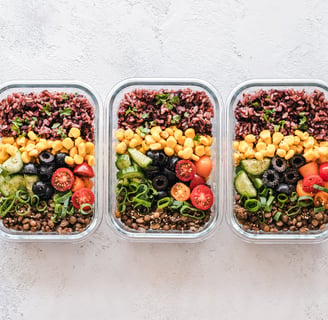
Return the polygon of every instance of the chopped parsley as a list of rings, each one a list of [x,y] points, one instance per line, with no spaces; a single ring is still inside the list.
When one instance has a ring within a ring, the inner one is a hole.
[[[143,113],[141,116],[142,119],[145,119],[149,117],[149,113]]]
[[[129,115],[131,112],[134,116],[135,115],[137,114],[135,113],[139,111],[135,108],[137,107],[132,107],[132,108],[129,106],[125,113],[125,115]]]
[[[263,113],[262,117],[264,120],[264,121],[268,123],[273,121],[270,117],[270,115],[273,115],[276,111],[276,109],[274,108],[272,109],[264,109],[264,115]]]
[[[73,110],[70,108],[64,108],[63,110],[59,110],[60,117],[61,116],[70,116]]]
[[[43,106],[42,110],[46,115],[50,116],[52,115],[51,110],[50,112],[51,107],[50,103],[46,103],[44,107]]]
[[[56,127],[55,131],[57,135],[61,136],[61,138],[66,138],[66,134],[62,127]],[[54,126],[56,124],[55,122]]]
[[[155,96],[156,101],[156,105],[164,105],[170,110],[174,109],[173,108],[173,105],[176,105],[179,101],[179,100],[178,96],[173,96],[171,99],[171,93],[163,93]]]
[[[174,124],[178,123],[178,122],[180,119],[181,118],[180,115],[177,114],[173,115],[173,116],[170,122],[172,124]]]
[[[16,131],[19,136],[20,133],[20,128],[23,124],[22,120],[20,118],[16,117],[12,122],[11,130]]]
[[[200,140],[201,136],[196,134],[193,139],[194,141],[199,142],[200,142]]]
[[[61,96],[62,100],[68,100],[68,94],[66,93],[62,93],[62,98]]]
[[[300,116],[300,120],[299,124],[298,129],[306,131],[308,128],[307,124],[306,126],[307,118],[304,112],[300,112],[299,115]]]
[[[138,127],[139,130],[142,137],[143,137],[149,133],[150,133],[150,129],[148,128],[148,124],[146,123],[145,127],[141,126]]]
[[[32,120],[30,123],[30,127],[33,128],[34,128],[36,123],[38,120],[38,118],[34,116],[33,115]]]

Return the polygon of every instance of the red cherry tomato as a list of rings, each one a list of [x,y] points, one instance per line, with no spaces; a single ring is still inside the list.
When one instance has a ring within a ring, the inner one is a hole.
[[[196,173],[201,176],[205,178],[209,177],[210,174],[212,170],[213,164],[211,158],[207,156],[202,156],[199,160],[195,162],[196,168]]]
[[[176,164],[175,170],[177,178],[182,181],[189,181],[194,177],[196,170],[194,163],[189,160],[179,160]]]
[[[90,166],[85,162],[84,161],[81,165],[77,165],[73,170],[74,174],[82,176],[91,178],[94,177],[94,172],[91,166]]]
[[[92,205],[94,202],[95,198],[93,193],[90,189],[86,188],[83,188],[73,193],[72,198],[72,205],[78,209],[80,208],[82,204],[88,204]],[[88,209],[91,207],[87,207],[83,209]]]
[[[193,190],[197,185],[204,184],[206,183],[205,178],[202,177],[196,174],[192,179],[190,183],[190,189]]]
[[[74,181],[74,176],[71,170],[67,168],[58,168],[53,174],[51,179],[51,183],[54,188],[58,191],[63,192],[68,190],[72,188]]]
[[[209,209],[212,205],[214,200],[213,194],[210,188],[205,185],[197,185],[193,190],[191,193],[190,198],[192,203],[194,207],[201,210],[205,210]]]
[[[319,174],[321,178],[325,181],[328,181],[328,162],[326,163],[322,163],[320,166],[320,172]]]
[[[318,175],[310,175],[303,179],[303,188],[305,192],[311,192],[309,193],[318,192],[318,189],[313,188],[313,185],[318,184],[316,185],[324,186],[324,182],[322,178]]]
[[[296,187],[296,191],[299,197],[304,196],[313,196],[316,194],[313,192],[306,192],[303,187],[303,180],[299,180]]]

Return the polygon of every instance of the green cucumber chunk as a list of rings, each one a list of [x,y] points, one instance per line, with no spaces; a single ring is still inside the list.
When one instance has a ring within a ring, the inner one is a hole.
[[[142,168],[146,168],[152,163],[152,159],[139,151],[136,149],[129,148],[128,151],[132,159],[136,164]]]
[[[13,174],[18,172],[22,170],[24,164],[23,163],[21,156],[21,152],[19,151],[17,151],[14,156],[11,157],[2,164],[1,168],[6,172],[9,174]]]
[[[245,159],[241,161],[241,165],[244,170],[249,174],[251,175],[258,176],[262,175],[270,166],[271,162],[271,160],[267,158],[266,158],[262,160],[252,159]]]
[[[33,184],[39,180],[38,176],[36,175],[32,175],[24,174],[25,184],[27,190],[30,196],[32,196],[34,194],[32,190]]]
[[[234,185],[236,190],[239,194],[248,196],[249,197],[255,197],[257,196],[257,192],[251,181],[247,175],[245,171],[242,170],[237,173],[237,174],[234,181]]]
[[[124,168],[126,168],[132,165],[131,164],[131,163],[129,155],[126,154],[122,154],[118,156],[115,165],[116,163],[116,167],[120,170]]]
[[[11,176],[7,176],[7,177],[0,176],[0,191],[3,196],[8,196],[16,193],[16,191],[20,188],[25,188],[26,186],[24,177],[21,175],[15,175]]]

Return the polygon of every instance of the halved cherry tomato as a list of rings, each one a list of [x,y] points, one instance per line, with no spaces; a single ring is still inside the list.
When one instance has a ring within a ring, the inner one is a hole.
[[[311,175],[319,175],[319,170],[317,162],[313,161],[306,164],[298,169],[300,174],[304,177],[302,178],[304,178]]]
[[[296,187],[296,191],[299,197],[304,196],[313,196],[316,194],[311,192],[306,192],[303,188],[303,180],[299,180]]]
[[[73,193],[72,198],[72,205],[78,209],[80,208],[82,204],[88,204],[92,205],[94,202],[95,198],[93,193],[90,189],[84,188],[81,189]],[[84,209],[88,209],[88,206],[87,208]]]
[[[199,160],[195,162],[196,168],[196,173],[201,176],[205,178],[207,178],[210,174],[212,170],[213,164],[211,158],[207,156],[202,156]]]
[[[81,177],[81,178],[83,181],[85,188],[92,189],[93,187],[93,183],[91,179],[86,177]]]
[[[322,191],[318,191],[320,192],[317,192],[314,198],[314,205],[318,207],[323,206],[326,208],[324,209],[328,209],[328,193]]]
[[[78,175],[87,177],[91,178],[94,177],[94,172],[91,166],[90,166],[85,162],[84,161],[81,165],[77,165],[74,169],[73,172]]]
[[[324,186],[324,182],[322,178],[318,175],[309,175],[303,179],[303,187],[304,191],[313,193],[318,192],[318,189],[313,188],[313,185],[317,185]]]
[[[178,201],[185,201],[189,199],[190,195],[190,188],[186,185],[183,183],[179,182],[179,183],[174,184],[171,189],[171,194],[174,199]]]
[[[85,185],[83,179],[77,176],[75,176],[74,182],[71,190],[74,192],[83,188],[84,186],[85,188]]]
[[[72,188],[74,181],[74,176],[71,170],[67,168],[58,168],[53,174],[51,179],[51,183],[54,188],[58,191],[63,192],[68,190]]]
[[[205,184],[206,182],[204,178],[196,174],[193,178],[190,183],[190,189],[193,190],[196,186],[201,184]]]
[[[327,163],[323,163],[320,165],[319,174],[321,178],[325,181],[328,181],[328,161]]]
[[[211,190],[208,186],[204,185],[198,185],[192,190],[190,198],[192,203],[194,207],[201,210],[205,210],[209,209],[212,205],[214,200],[213,194]]]
[[[194,163],[189,160],[179,160],[176,164],[175,171],[177,178],[182,181],[190,181],[194,176],[196,172],[196,168],[194,164]]]

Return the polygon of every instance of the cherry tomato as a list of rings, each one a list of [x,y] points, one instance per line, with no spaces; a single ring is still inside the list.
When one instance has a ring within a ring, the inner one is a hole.
[[[322,191],[318,191],[320,192],[317,192],[314,198],[314,205],[317,207],[324,206],[326,210],[327,208],[328,210],[328,193]]]
[[[74,192],[84,187],[85,187],[84,181],[82,180],[83,179],[77,176],[75,176],[74,182],[71,190]]]
[[[296,189],[297,194],[299,197],[304,196],[313,196],[316,194],[311,192],[306,192],[303,187],[303,180],[299,180],[297,184]]]
[[[212,205],[214,200],[213,194],[210,188],[205,185],[198,185],[192,190],[190,198],[192,203],[194,207],[201,210],[205,210],[209,209]]]
[[[78,175],[91,178],[94,177],[94,172],[91,166],[90,166],[85,162],[84,161],[81,165],[78,165],[74,168],[73,172]]]
[[[318,190],[314,188],[313,189],[313,185],[318,184],[316,185],[324,186],[324,182],[322,178],[318,175],[310,175],[305,178],[304,177],[303,183],[303,187],[304,191],[309,192],[315,193],[319,191]]]
[[[199,160],[195,162],[196,168],[196,173],[201,176],[205,178],[207,178],[210,174],[211,173],[213,164],[211,158],[207,156],[202,156]]]
[[[89,189],[92,189],[93,187],[93,183],[90,178],[84,177],[82,177],[83,182],[85,187]]]
[[[72,188],[74,181],[74,176],[71,170],[67,168],[58,168],[53,174],[51,179],[51,183],[54,188],[58,191],[63,192],[68,190]]]
[[[190,189],[193,190],[196,186],[201,184],[205,184],[206,182],[204,178],[196,174],[193,178],[190,183]]]
[[[196,170],[194,163],[189,160],[179,160],[176,164],[175,171],[177,178],[182,181],[189,181],[194,177]]]
[[[190,188],[186,185],[183,183],[179,183],[181,182],[174,184],[171,189],[171,194],[174,199],[178,201],[185,201],[189,199],[190,195]]]
[[[300,173],[303,177],[304,178],[310,175],[319,175],[319,170],[317,162],[313,161],[306,164],[298,169]]]
[[[328,161],[327,163],[323,163],[320,165],[319,174],[321,178],[325,181],[328,181]]]
[[[73,193],[72,198],[72,205],[78,209],[80,208],[82,204],[87,204],[85,203],[92,205],[94,202],[95,198],[93,193],[90,189],[86,188],[83,188]],[[85,209],[89,209],[87,206]]]

